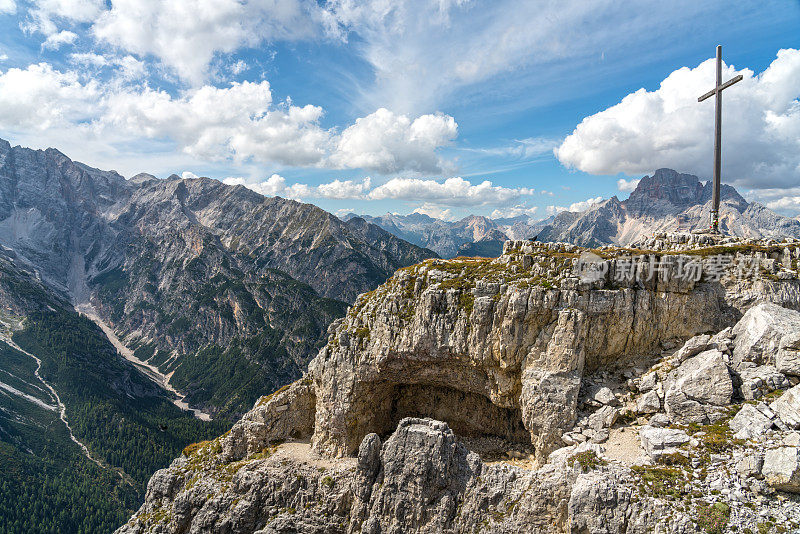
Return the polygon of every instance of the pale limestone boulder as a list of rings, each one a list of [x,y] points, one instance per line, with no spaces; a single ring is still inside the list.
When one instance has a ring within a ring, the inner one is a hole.
[[[620,405],[620,402],[616,396],[611,389],[605,386],[597,388],[590,392],[589,398],[603,405],[618,406]]]
[[[715,348],[701,353],[685,361],[671,376],[665,396],[665,410],[671,421],[682,423],[694,422],[704,424],[718,420],[722,415],[725,407],[730,404],[733,393],[733,383],[722,353]]]
[[[780,343],[778,351],[776,355],[776,367],[778,371],[787,375],[800,376],[800,331],[795,331],[784,336]]]
[[[619,413],[619,409],[609,406],[603,406],[588,417],[589,428],[598,431],[602,429],[611,427],[617,419]]]
[[[670,454],[678,452],[678,447],[688,442],[692,439],[682,430],[666,428],[658,428],[650,426],[644,426],[639,430],[639,435],[642,446],[653,461],[665,454]]]
[[[706,334],[692,337],[675,353],[674,358],[678,360],[681,363],[689,358],[698,354],[706,350],[712,337]]]
[[[656,391],[652,389],[637,399],[636,410],[638,414],[651,414],[659,412],[661,408],[661,401]]]
[[[760,410],[750,404],[744,404],[737,414],[729,421],[729,426],[736,439],[751,439],[768,431],[773,425],[773,420],[764,413],[764,410]],[[769,410],[766,406],[762,404],[764,409]]]
[[[800,312],[785,308],[772,303],[761,303],[749,309],[732,330],[735,337],[732,364],[736,369],[743,362],[753,362],[760,365],[765,364],[774,365],[781,342],[784,336],[800,332]]]
[[[738,374],[741,381],[740,389],[742,397],[746,400],[755,400],[769,393],[778,389],[787,389],[791,387],[791,383],[783,373],[778,371],[775,366],[769,365],[757,366],[750,362],[742,362],[739,367]]]
[[[800,385],[797,385],[785,392],[776,400],[771,403],[769,407],[777,416],[783,424],[792,429],[796,429],[800,428]]]
[[[796,493],[800,493],[800,447],[780,447],[766,450],[762,471],[765,481],[772,487],[779,490]]]
[[[762,468],[763,468],[764,458],[763,453],[751,452],[745,454],[737,460],[735,468],[738,474],[743,477],[760,477]]]

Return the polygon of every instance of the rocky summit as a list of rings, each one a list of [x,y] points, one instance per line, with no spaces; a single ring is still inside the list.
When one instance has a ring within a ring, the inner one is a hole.
[[[507,242],[499,259],[430,260],[402,269],[374,291],[360,295],[346,315],[329,326],[327,340],[303,378],[263,398],[223,436],[187,447],[181,456],[151,478],[143,506],[118,533],[256,533],[554,532],[595,533],[786,532],[800,527],[800,327],[799,240],[748,240],[705,235],[657,235],[627,248],[608,246],[590,250],[562,243]]]
[[[620,201],[615,195],[583,212],[563,211],[546,223],[536,238],[541,241],[564,241],[586,246],[598,246],[608,244],[627,245],[658,232],[685,232],[698,228],[709,228],[711,223],[712,182],[701,183],[697,176],[681,173],[671,169],[662,168],[640,179],[635,189],[627,199]],[[800,225],[798,220],[782,216],[755,202],[748,202],[731,186],[723,184],[720,193],[720,227],[725,234],[748,238],[778,238],[785,236],[800,238]]]

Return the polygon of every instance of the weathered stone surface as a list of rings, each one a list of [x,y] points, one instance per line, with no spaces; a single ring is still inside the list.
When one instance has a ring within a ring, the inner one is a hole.
[[[592,429],[597,431],[602,429],[611,427],[616,420],[619,413],[619,409],[609,406],[604,406],[599,409],[589,416],[589,427]]]
[[[772,419],[766,416],[763,411],[750,404],[744,404],[737,414],[729,421],[729,427],[734,433],[734,438],[739,439],[749,439],[755,437],[764,433],[772,427],[773,423]],[[762,408],[767,408],[764,404]]]
[[[606,405],[615,406],[619,406],[620,404],[619,400],[610,388],[604,386],[594,389],[590,394],[590,398],[595,401],[601,404]]]
[[[661,410],[661,402],[656,390],[651,390],[644,394],[637,400],[636,409],[637,413],[642,414],[652,414]]]
[[[732,330],[736,337],[733,355],[733,365],[737,368],[743,362],[753,362],[760,365],[765,364],[775,365],[780,344],[784,336],[800,332],[800,312],[785,308],[772,303],[761,303],[749,309]]]
[[[696,355],[705,350],[708,346],[711,336],[707,334],[696,336],[691,338],[676,352],[674,356],[680,364],[687,359]]]
[[[669,454],[677,452],[679,446],[689,442],[691,438],[684,432],[678,429],[660,428],[645,426],[640,429],[639,434],[642,446],[652,459],[656,460],[664,454]]]
[[[690,422],[707,423],[716,420],[721,416],[722,408],[730,404],[733,393],[733,384],[730,374],[720,351],[713,349],[701,353],[687,360],[671,375],[665,395],[665,410],[671,421],[685,423]]]
[[[310,437],[313,431],[314,415],[316,401],[312,382],[306,379],[302,379],[256,402],[256,406],[231,428],[230,432],[220,440],[223,452],[228,461],[237,460],[261,451],[264,447],[275,441]]]
[[[777,370],[774,366],[768,365],[757,366],[749,362],[744,362],[740,364],[738,374],[741,381],[740,389],[742,396],[745,400],[755,400],[777,389],[786,389],[792,386],[785,375]]]
[[[360,451],[357,475],[361,483],[372,489],[365,491],[366,501],[356,496],[352,529],[368,533],[391,532],[445,532],[452,529],[458,504],[469,483],[481,474],[482,465],[479,457],[457,442],[453,433],[444,423],[429,420],[409,418],[403,420],[381,450],[380,457],[376,458],[373,446]]]
[[[777,447],[779,448],[768,449],[765,453],[764,461],[762,472],[766,482],[772,487],[776,489],[796,493],[800,493],[800,447]]]
[[[773,410],[782,423],[790,428],[795,429],[800,428],[800,385],[797,385],[785,392],[776,400],[769,405],[769,409]]]
[[[794,331],[786,334],[781,340],[778,351],[776,355],[776,366],[777,370],[784,374],[797,376],[800,375],[800,331]]]
[[[520,284],[493,283],[469,273],[506,268],[502,257],[492,262],[462,261],[432,261],[398,272],[393,279],[367,297],[361,298],[342,322],[335,324],[327,345],[309,367],[309,375],[315,382],[317,409],[313,444],[316,450],[335,457],[353,454],[364,436],[372,431],[384,435],[404,416],[427,416],[447,421],[457,433],[481,432],[534,443],[537,457],[543,460],[549,451],[562,444],[561,436],[574,426],[581,379],[585,371],[635,355],[660,351],[661,341],[690,337],[701,332],[720,329],[731,316],[720,292],[702,284],[692,291],[656,293],[649,288],[631,287],[585,291]],[[535,261],[548,264],[552,273],[570,272],[571,264],[558,264],[552,256],[538,255]],[[545,245],[526,243],[520,246],[541,248]]]
[[[743,455],[736,463],[736,470],[739,475],[743,477],[760,477],[764,461],[763,453],[750,452]]]

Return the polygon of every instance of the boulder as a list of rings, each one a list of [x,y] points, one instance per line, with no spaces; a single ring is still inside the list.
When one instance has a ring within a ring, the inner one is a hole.
[[[658,412],[661,408],[661,402],[656,390],[651,390],[643,395],[637,400],[636,409],[637,413],[642,414],[652,414]]]
[[[764,433],[773,426],[773,420],[751,404],[744,404],[740,411],[730,420],[729,425],[730,429],[734,432],[734,438],[739,439],[750,439]],[[762,404],[764,409],[769,410],[766,405]]]
[[[621,404],[610,388],[604,386],[594,389],[590,394],[590,398],[595,401],[603,405],[618,406]]]
[[[619,413],[619,409],[609,406],[604,406],[589,416],[588,423],[590,428],[596,431],[611,427],[617,419]]]
[[[783,337],[800,331],[800,312],[781,307],[772,303],[761,303],[749,309],[733,329],[736,338],[733,353],[733,365],[737,369],[742,362],[753,362],[757,364],[775,364],[778,350]]]
[[[720,419],[724,414],[724,407],[730,404],[733,393],[733,382],[720,350],[712,349],[701,353],[687,360],[671,375],[665,397],[665,406],[666,412],[671,421],[682,423],[694,422],[704,424]]]
[[[796,331],[785,335],[780,342],[778,351],[776,355],[776,367],[779,372],[789,375],[800,376],[800,331]]]
[[[736,470],[739,475],[743,477],[758,477],[760,476],[764,461],[763,454],[760,454],[753,452],[743,455],[736,463]]]
[[[689,358],[698,354],[706,349],[711,339],[711,335],[703,334],[691,338],[684,344],[682,348],[677,351],[674,356],[680,364]]]
[[[353,509],[353,522],[364,532],[442,532],[451,530],[459,502],[469,482],[481,474],[482,465],[478,455],[467,450],[457,439],[446,423],[423,418],[407,418],[400,421],[395,431],[382,446],[376,434],[367,435],[359,448],[356,478],[363,489],[356,494]]]
[[[639,383],[638,389],[642,392],[648,392],[654,389],[658,382],[658,375],[656,371],[652,371],[642,376]]]
[[[779,448],[768,449],[765,453],[764,461],[762,472],[766,482],[775,489],[796,493],[800,493],[800,447],[777,447]]]
[[[667,416],[662,413],[658,413],[651,417],[648,422],[650,426],[661,428],[665,428],[669,426],[669,420]]]
[[[777,416],[783,424],[792,429],[796,429],[800,428],[800,384],[783,393],[784,394],[768,406]]]
[[[746,400],[755,400],[777,389],[786,389],[792,385],[783,373],[779,372],[773,365],[766,365],[758,366],[749,362],[743,362],[739,368],[738,374],[741,381],[740,389],[742,397]]]
[[[684,432],[678,429],[660,428],[645,426],[640,429],[639,435],[642,446],[653,461],[665,454],[670,454],[678,452],[678,447],[689,442],[691,438]]]

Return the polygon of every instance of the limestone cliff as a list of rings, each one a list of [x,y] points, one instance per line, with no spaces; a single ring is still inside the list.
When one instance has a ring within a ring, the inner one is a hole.
[[[761,512],[800,527],[800,506],[787,506],[782,491],[800,491],[800,442],[789,430],[800,426],[800,391],[790,390],[775,402],[737,405],[746,399],[773,398],[800,381],[800,365],[791,325],[799,319],[798,242],[753,242],[686,235],[652,240],[635,249],[602,248],[591,252],[569,245],[508,241],[500,259],[431,260],[400,270],[379,289],[361,296],[345,317],[330,326],[327,344],[312,362],[305,378],[263,399],[223,437],[191,448],[151,480],[144,506],[119,532],[697,532],[718,521],[757,529]],[[702,268],[697,279],[678,276],[690,261]],[[634,270],[631,278],[617,276],[625,264]],[[758,498],[759,510],[737,505]],[[736,276],[754,264],[749,277]]]

